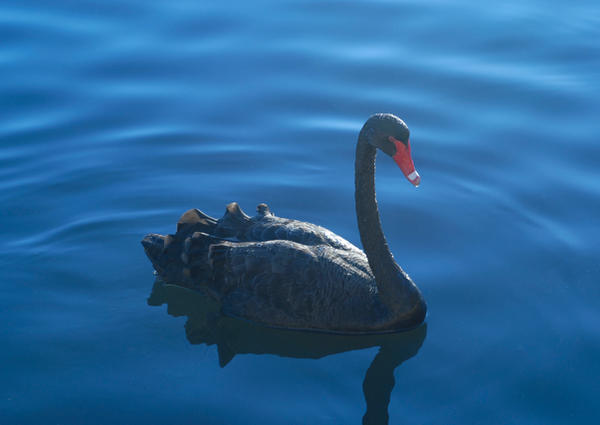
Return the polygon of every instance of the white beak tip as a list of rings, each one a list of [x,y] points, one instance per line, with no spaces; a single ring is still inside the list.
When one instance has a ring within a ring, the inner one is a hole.
[[[420,176],[416,170],[407,175],[408,180],[414,185],[417,186],[420,184]]]

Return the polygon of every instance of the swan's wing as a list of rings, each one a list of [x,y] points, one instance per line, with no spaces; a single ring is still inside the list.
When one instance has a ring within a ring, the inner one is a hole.
[[[376,286],[365,259],[358,253],[336,250],[328,246],[307,246],[289,241],[271,241],[255,243],[223,243],[210,246],[209,261],[214,272],[213,290],[220,295],[224,313],[231,316],[244,318],[274,326],[300,328],[322,328],[352,329],[357,324],[347,321],[350,316],[360,324],[380,315],[372,301]]]
[[[352,251],[350,250],[360,251],[358,248],[343,238],[323,227],[310,223],[273,216],[269,216],[258,220],[253,220],[252,224],[246,228],[245,232],[238,236],[240,240],[253,241],[282,240],[290,241],[309,246],[326,245],[341,250]]]
[[[309,246],[320,245],[327,245],[340,250],[359,250],[358,248],[343,238],[320,226],[310,223],[275,216],[266,204],[260,204],[257,208],[258,214],[254,217],[250,217],[243,212],[237,203],[232,203],[227,206],[225,215],[218,221],[214,229],[215,236],[233,238],[245,242],[259,242],[277,240],[290,241]]]
[[[191,235],[195,232],[202,232],[220,238],[227,238],[244,242],[261,242],[277,240],[295,242],[306,246],[326,245],[339,250],[361,252],[358,248],[343,238],[323,227],[310,223],[278,217],[271,213],[266,204],[259,204],[258,213],[255,217],[250,217],[243,212],[236,202],[228,204],[223,218],[217,220],[196,209],[188,210],[180,219],[177,226],[177,233]]]

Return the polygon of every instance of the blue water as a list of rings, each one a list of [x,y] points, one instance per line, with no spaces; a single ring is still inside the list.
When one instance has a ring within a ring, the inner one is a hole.
[[[4,1],[0,6],[0,289],[0,422],[4,424],[357,424],[362,422],[400,424],[589,424],[599,422],[600,279],[600,7],[596,1],[565,2],[521,0],[496,3],[420,1],[136,1]],[[234,199],[250,214],[258,203],[267,202],[278,215],[316,222],[359,244],[353,204],[353,159],[356,136],[364,120],[374,112],[394,112],[409,124],[414,161],[423,179],[419,189],[412,188],[389,158],[379,155],[377,185],[384,231],[397,260],[420,287],[429,305],[427,325],[411,333],[376,339],[328,337],[271,331],[218,316],[218,308],[195,294],[157,284],[139,241],[146,232],[171,233],[180,214],[194,206],[218,218]]]

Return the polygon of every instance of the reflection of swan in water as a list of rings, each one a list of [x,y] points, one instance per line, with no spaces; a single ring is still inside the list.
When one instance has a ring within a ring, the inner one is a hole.
[[[189,316],[185,326],[186,335],[190,343],[195,344],[217,345],[220,366],[224,367],[238,354],[274,354],[284,357],[317,359],[325,356],[354,350],[379,346],[380,349],[367,371],[363,384],[363,389],[367,406],[367,410],[363,418],[363,424],[388,424],[388,406],[394,383],[394,370],[401,363],[417,354],[426,336],[426,325],[403,333],[380,335],[350,336],[324,334],[267,328],[251,323],[223,316],[220,312],[219,304],[201,293],[177,286],[165,284],[157,280],[148,301],[149,305],[157,306],[167,303],[168,313],[173,316]]]
[[[246,216],[236,203],[229,204],[224,218],[217,220],[197,210],[190,210],[180,219],[175,235],[147,234],[142,243],[158,274],[167,282],[207,288],[212,296],[221,301],[225,314],[280,328],[361,334],[390,332],[414,328],[423,322],[426,314],[426,304],[419,289],[394,260],[382,231],[375,193],[375,157],[378,149],[392,157],[412,184],[419,185],[420,179],[412,161],[408,127],[402,120],[390,114],[376,114],[369,118],[360,131],[356,148],[355,177],[355,201],[357,221],[364,252],[333,232],[313,224],[275,216],[265,204],[261,204],[255,217]]]

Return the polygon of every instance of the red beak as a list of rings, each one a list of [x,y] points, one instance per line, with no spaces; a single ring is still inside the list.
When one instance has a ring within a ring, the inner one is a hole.
[[[411,142],[407,141],[406,145],[398,140],[391,136],[390,135],[389,139],[396,147],[396,153],[393,157],[394,160],[400,168],[408,180],[416,187],[420,184],[420,177],[418,173],[415,168],[411,155],[411,150],[410,143]]]

